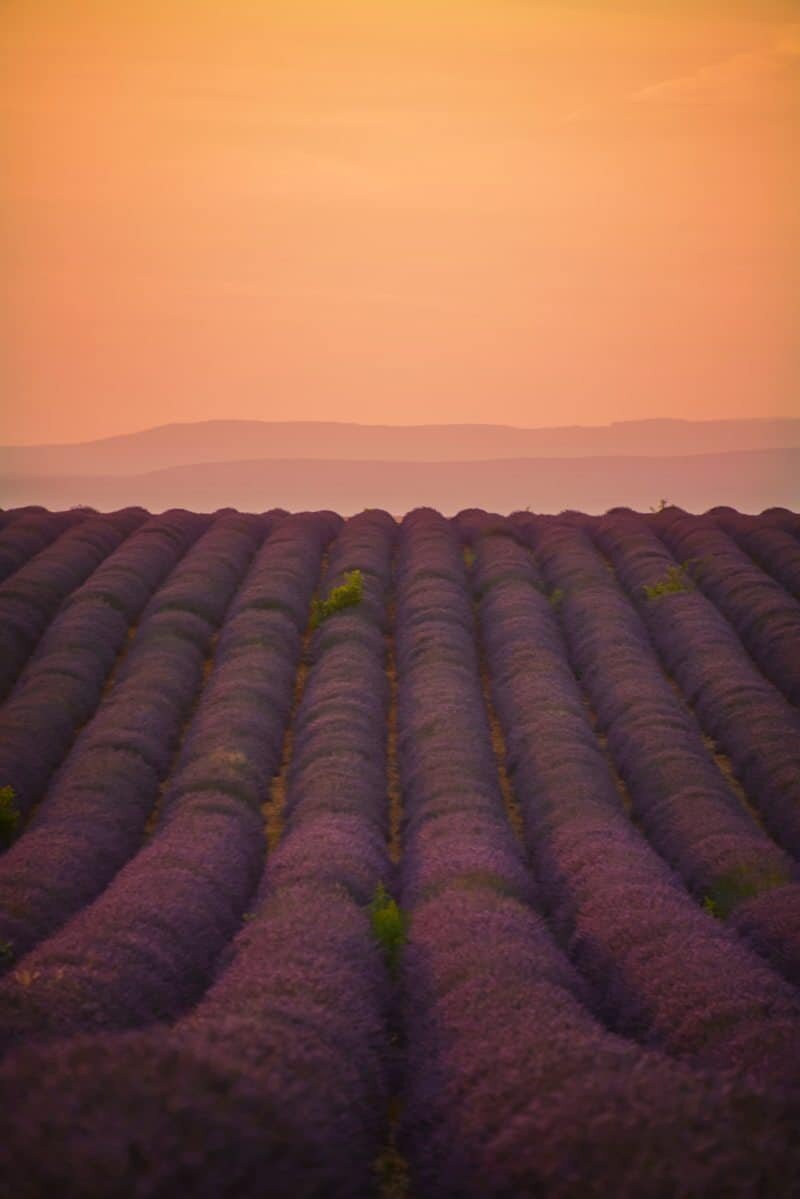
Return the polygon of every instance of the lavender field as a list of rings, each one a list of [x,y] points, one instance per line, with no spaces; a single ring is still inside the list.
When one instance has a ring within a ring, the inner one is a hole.
[[[3,1199],[203,1196],[254,1199],[435,1199],[787,1197],[800,1191],[800,516],[781,508],[750,517],[722,507],[700,517],[669,507],[643,515],[619,508],[605,515],[414,511],[401,520],[374,509],[345,520],[330,512],[265,514],[17,509],[0,514],[0,1188]]]

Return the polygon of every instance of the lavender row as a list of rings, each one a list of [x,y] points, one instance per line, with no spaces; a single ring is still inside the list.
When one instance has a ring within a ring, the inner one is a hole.
[[[424,510],[404,519],[397,575],[398,746],[405,814],[401,896],[410,917],[409,943],[403,954],[402,984],[405,997],[406,1083],[401,1142],[411,1162],[414,1188],[426,1195],[516,1194],[520,1179],[530,1182],[547,1169],[541,1153],[537,1162],[536,1100],[547,1044],[566,1027],[561,1017],[568,1005],[593,1030],[593,1053],[605,1039],[581,1004],[586,988],[549,938],[545,925],[532,911],[533,883],[504,814],[480,686],[472,614],[459,547],[445,521]],[[501,1139],[507,1120],[527,1106],[519,1125],[519,1143],[506,1152]],[[546,1041],[537,1037],[545,1019]]]
[[[755,565],[730,537],[709,518],[690,516],[672,508],[658,515],[651,525],[678,560],[688,562],[690,575],[734,627],[761,670],[794,703],[800,703],[800,605],[777,582]]]
[[[800,716],[756,668],[733,630],[714,605],[696,589],[681,590],[648,600],[645,588],[657,585],[676,564],[666,547],[637,517],[613,513],[598,522],[593,539],[608,556],[622,584],[640,612],[666,670],[674,677],[705,731],[725,750],[748,795],[754,800],[772,836],[796,858],[800,855]]]
[[[133,1027],[174,1017],[201,993],[219,953],[237,928],[263,866],[264,839],[260,803],[279,762],[305,622],[327,532],[327,521],[310,515],[286,518],[263,545],[234,600],[220,638],[212,670],[182,744],[176,767],[168,781],[154,835],[102,894],[55,935],[32,951],[0,985],[0,1024],[4,1029],[4,1043],[103,1029]],[[80,866],[82,875],[90,874],[91,861]]]
[[[403,957],[403,990],[406,997],[407,1085],[400,1140],[411,1162],[414,1189],[428,1197],[634,1195],[727,1192],[747,1195],[746,1178],[768,1169],[773,1151],[785,1164],[789,1149],[790,1105],[747,1093],[756,1137],[745,1146],[735,1104],[723,1085],[612,1035],[590,1013],[586,986],[551,938],[545,922],[530,906],[532,886],[520,848],[505,821],[481,693],[471,611],[458,544],[441,516],[419,511],[404,520],[398,574],[399,766],[407,812],[402,870],[404,905],[410,909],[410,936]]]
[[[368,906],[378,883],[387,878],[385,729],[388,698],[383,627],[395,523],[377,511],[349,520],[331,547],[325,590],[338,585],[349,570],[361,569],[365,586],[360,604],[334,613],[312,635],[310,668],[296,717],[281,842],[269,861],[255,911],[226,956],[225,968],[198,1006],[176,1027],[175,1044],[225,1072],[237,1094],[249,1087],[271,1118],[263,1124],[260,1162],[272,1194],[286,1197],[311,1191],[338,1199],[370,1193],[372,1168],[386,1120],[389,1075],[386,1021],[389,1002],[389,974],[371,930]],[[293,1160],[283,1165],[281,1147],[288,1144]]]
[[[255,516],[224,515],[198,540],[149,603],[110,693],[81,733],[23,835],[0,861],[0,939],[9,947],[3,966],[52,932],[99,893],[139,846],[146,822],[180,741],[183,726],[203,682],[204,662],[233,595],[266,529]],[[204,616],[182,605],[182,599],[191,601],[201,583]]]
[[[404,812],[404,838],[413,837],[417,851],[403,862],[403,901],[411,907],[435,893],[442,878],[450,885],[454,875],[493,889],[493,862],[496,858],[498,888],[527,903],[533,896],[532,882],[522,848],[511,832],[502,801],[480,684],[473,615],[458,541],[445,519],[423,508],[404,519],[397,575],[398,746],[401,759]]]
[[[387,599],[391,584],[391,558],[396,525],[383,511],[369,511],[348,520],[330,551],[325,583],[328,592],[343,582],[350,571],[360,570],[364,588],[358,604],[333,613],[315,631],[311,644],[311,664],[294,727],[293,751],[288,773],[284,816],[290,832],[289,843],[302,841],[317,854],[325,843],[332,852],[304,870],[298,860],[290,876],[296,881],[332,877],[342,884],[344,871],[363,870],[363,881],[347,887],[362,903],[370,901],[376,882],[388,880],[385,846],[389,831],[386,798],[386,721],[388,705],[388,685],[385,672],[385,635]],[[283,845],[268,874],[273,885],[288,886],[289,877],[283,878],[288,849]],[[340,864],[333,847],[338,846],[346,853]]]
[[[89,719],[96,707],[119,653],[127,646],[130,624],[136,621],[156,588],[208,523],[207,519],[178,511],[149,519],[104,560],[84,584],[72,593],[38,644],[11,697],[0,710],[0,780],[14,788],[18,810],[26,814],[39,799],[49,779],[71,745],[78,729]]]
[[[531,555],[508,539],[490,535],[476,543],[475,587],[480,599],[480,622],[495,702],[508,747],[508,765],[525,821],[526,838],[549,912],[576,965],[590,981],[604,1019],[617,1030],[695,1065],[756,1076],[783,1077],[790,1068],[800,1027],[800,1001],[793,990],[720,923],[694,904],[674,875],[629,820],[589,720],[581,694],[568,663],[557,623]],[[577,568],[572,582],[588,577]]]
[[[327,583],[333,587],[347,570],[362,570],[365,594],[358,607],[334,614],[313,636],[311,669],[298,711],[286,809],[287,829],[268,867],[257,908],[229,949],[217,979],[198,1005],[171,1029],[78,1042],[80,1059],[93,1067],[73,1072],[69,1106],[54,1107],[48,1085],[29,1083],[39,1092],[39,1120],[53,1121],[48,1163],[26,1161],[26,1179],[90,1195],[95,1177],[115,1193],[262,1196],[313,1196],[347,1199],[372,1192],[372,1165],[383,1129],[388,1096],[387,1039],[388,976],[365,909],[379,881],[386,876],[384,739],[387,697],[382,629],[394,523],[383,513],[368,513],[349,522],[331,549]],[[73,1049],[61,1045],[45,1050],[49,1071],[74,1070]],[[21,1120],[12,1163],[14,1178],[31,1142],[31,1124]],[[29,1069],[32,1055],[23,1051],[9,1059],[7,1078]],[[105,1104],[93,1102],[98,1071],[107,1086]],[[136,1179],[131,1181],[129,1144],[138,1145]]]
[[[115,514],[91,517],[66,531],[53,543],[0,585],[0,700],[6,696],[47,625],[65,599],[147,516],[142,509],[127,509]]]
[[[779,971],[800,984],[800,929],[789,916],[800,911],[800,884],[797,865],[768,837],[732,791],[709,754],[693,716],[665,678],[642,623],[585,533],[566,527],[550,527],[537,533],[534,542],[549,590],[563,597],[558,607],[572,663],[595,710],[615,764],[628,789],[635,814],[655,848],[678,871],[697,899],[722,918],[749,915],[748,926],[755,944]],[[505,541],[492,549],[496,570],[522,553]]]
[[[715,509],[709,515],[713,515],[715,521],[762,569],[766,571],[797,600],[800,600],[800,541],[787,529],[773,526],[762,517],[741,514],[732,509]]]
[[[40,552],[66,530],[86,520],[86,514],[81,511],[72,511],[52,513],[42,509],[31,508],[12,511],[4,514],[5,518],[0,534],[0,582],[19,569],[30,559]]]
[[[22,514],[26,512],[27,508],[15,509],[4,509],[0,508],[0,530],[10,523],[19,518]]]
[[[777,528],[793,534],[800,538],[800,513],[779,507],[774,507],[763,511],[757,519],[772,528]],[[711,514],[717,511],[713,508]]]

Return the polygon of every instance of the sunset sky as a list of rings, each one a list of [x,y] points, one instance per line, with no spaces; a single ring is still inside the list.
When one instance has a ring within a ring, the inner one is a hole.
[[[230,417],[407,423],[481,421],[553,426],[667,415],[698,418],[798,415],[799,189],[791,154],[800,126],[798,0],[587,0],[559,3],[498,0],[5,0],[0,5],[3,209],[0,442],[76,441],[172,421]]]

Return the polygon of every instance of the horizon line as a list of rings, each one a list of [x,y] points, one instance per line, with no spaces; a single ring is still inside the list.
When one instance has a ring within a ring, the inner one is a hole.
[[[657,416],[620,419],[598,424],[517,425],[500,422],[459,421],[420,423],[396,423],[331,420],[312,418],[274,419],[255,417],[215,417],[197,420],[171,421],[114,434],[109,434],[73,441],[39,442],[8,442],[0,445],[2,450],[73,447],[84,446],[175,428],[214,425],[254,424],[280,426],[308,425],[313,426],[331,426],[378,430],[395,430],[489,429],[506,430],[516,432],[536,432],[608,429],[626,425],[660,424],[691,425],[800,422],[800,416],[769,416],[757,415],[745,417],[726,417],[696,418]]]

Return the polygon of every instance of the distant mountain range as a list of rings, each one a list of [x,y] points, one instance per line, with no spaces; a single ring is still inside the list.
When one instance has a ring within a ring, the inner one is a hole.
[[[507,512],[528,507],[537,512],[558,512],[569,508],[597,514],[619,505],[645,511],[663,498],[696,513],[723,503],[754,514],[774,505],[800,510],[800,448],[787,448],[669,456],[617,456],[512,458],[454,462],[324,460],[320,458],[255,459],[194,463],[141,473],[6,475],[0,490],[0,502],[7,507],[36,503],[57,510],[84,503],[102,510],[137,504],[156,512],[172,506],[204,511],[230,506],[253,512],[280,506],[290,510],[328,508],[347,515],[367,507],[381,507],[397,515],[426,504],[450,515],[467,506]]]
[[[662,457],[800,447],[800,420],[755,419],[751,420],[697,421],[654,419],[585,427],[521,428],[499,425],[468,425],[395,426],[318,422],[213,421],[166,425],[139,432],[80,444],[0,447],[0,474],[30,476],[131,476],[178,466],[260,459],[316,459],[345,462],[470,462],[500,459],[629,456]]]

